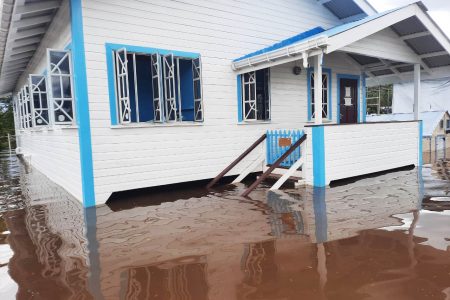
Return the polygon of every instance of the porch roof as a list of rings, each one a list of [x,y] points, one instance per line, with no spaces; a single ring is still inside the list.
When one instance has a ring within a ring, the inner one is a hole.
[[[19,78],[27,67],[34,55],[46,33],[49,25],[52,21],[55,14],[61,5],[61,0],[4,0],[0,2],[0,95],[11,92],[14,88]]]
[[[325,30],[321,27],[317,27],[270,46],[235,59],[232,63],[232,67],[240,73],[254,69],[259,69],[292,61],[307,58],[305,57],[316,55],[321,52],[330,53],[341,49],[348,45],[389,27],[395,32],[416,55],[406,55],[400,63],[378,57],[371,57],[356,53],[349,53],[350,57],[372,76],[377,76],[412,71],[412,63],[420,63],[427,72],[431,69],[450,65],[450,41],[428,14],[427,9],[421,1],[412,4],[384,12],[371,15],[358,20],[344,24]]]

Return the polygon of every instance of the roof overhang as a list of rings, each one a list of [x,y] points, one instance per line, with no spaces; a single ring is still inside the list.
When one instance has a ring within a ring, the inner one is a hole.
[[[355,59],[360,65],[360,69],[371,72],[371,68],[379,68],[378,73],[383,70],[389,70],[395,73],[392,69],[391,61],[396,61],[404,63],[399,68],[408,72],[412,64],[420,63],[425,71],[430,72],[434,68],[438,68],[450,65],[450,42],[448,38],[426,12],[426,8],[420,1],[400,8],[370,16],[360,20],[340,25],[279,48],[268,47],[269,51],[258,51],[233,61],[232,66],[238,73],[243,73],[296,60],[300,60],[317,54],[319,50],[326,54],[343,50],[347,46],[387,28],[390,28],[413,50],[396,57],[384,57],[382,52],[364,56],[375,58],[364,63]],[[283,45],[282,41],[276,45]],[[371,73],[371,76],[379,76]],[[426,39],[425,43],[420,41]]]
[[[0,95],[13,91],[20,76],[26,69],[46,32],[48,27],[61,4],[61,0],[44,0],[40,1],[30,0],[3,0],[1,4],[0,57]]]

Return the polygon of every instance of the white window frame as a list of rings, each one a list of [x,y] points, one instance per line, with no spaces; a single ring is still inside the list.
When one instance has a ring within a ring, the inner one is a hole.
[[[263,119],[258,119],[258,113],[260,112],[258,108],[257,89],[256,90],[257,82],[257,77],[256,72],[262,70],[253,71],[247,73],[241,74],[241,90],[242,120],[246,122],[267,122],[271,120],[271,86],[270,79],[271,75],[270,68],[262,69],[267,72],[268,76],[267,81],[267,99],[263,99],[263,101],[269,100],[263,105],[266,106],[267,104],[268,114],[266,119],[266,111],[262,111],[263,115]],[[254,111],[254,116],[252,119],[250,116]],[[248,80],[245,79],[246,75],[248,75]],[[248,92],[248,99],[245,97],[247,96],[246,92]],[[247,109],[247,103],[249,107],[247,111]],[[253,92],[253,99],[252,96],[252,90]]]
[[[242,74],[242,101],[243,121],[257,121],[256,86],[256,72],[252,71],[244,74]],[[249,115],[254,111],[254,117],[250,119]],[[246,90],[248,93],[248,99],[246,99]],[[248,75],[248,80],[245,79],[247,73]],[[247,112],[247,105],[248,103],[249,108]],[[253,98],[251,97],[253,89]]]
[[[49,126],[51,121],[50,110],[49,96],[47,92],[48,87],[47,84],[47,79],[45,75],[31,74],[29,76],[30,100],[33,106],[33,122],[34,126],[42,127],[43,126]],[[34,97],[36,94],[39,98],[39,107],[34,107]],[[47,108],[43,108],[43,103],[42,94],[46,94]],[[41,91],[39,87],[42,83],[43,82],[45,87],[45,91]],[[43,112],[47,111],[47,121],[43,116]],[[37,84],[33,84],[33,78],[37,78],[38,82]],[[37,119],[41,119],[43,122],[43,124],[38,124]]]
[[[203,92],[202,71],[202,67],[201,58],[199,57],[192,60],[193,78],[193,82],[194,104],[194,122],[203,122],[204,120],[203,101]],[[196,95],[196,82],[200,85],[199,90],[198,88],[199,95]]]
[[[162,93],[161,84],[161,77],[162,73],[161,66],[161,56],[157,53],[153,53],[150,55],[151,63],[151,68],[152,82],[153,112],[154,116],[153,121],[157,123],[160,123],[164,121],[164,114],[162,102],[163,97]],[[154,98],[155,94],[159,95],[158,97]],[[157,93],[154,92],[157,88]]]
[[[47,49],[48,91],[51,106],[50,111],[52,115],[51,119],[53,124],[58,125],[73,125],[76,119],[76,111],[74,98],[73,77],[73,73],[71,52],[68,50],[51,49]],[[59,77],[61,98],[56,98],[53,92],[53,77]],[[63,86],[63,82],[62,78],[68,77],[70,85],[70,97],[64,97]],[[51,52],[57,52],[66,53],[60,61],[56,64],[51,63]],[[59,67],[66,57],[67,58],[69,67],[68,74],[62,74],[60,71],[58,74]],[[66,102],[70,103],[72,111],[72,117],[63,109],[63,107]],[[68,120],[61,121],[56,118],[56,114],[60,111],[65,115]]]
[[[27,87],[25,84],[20,90],[20,94],[23,106],[23,115],[24,129],[29,129],[33,127],[32,120],[32,108],[30,100],[29,95],[27,92]]]
[[[125,48],[121,48],[113,53],[115,62],[115,78],[117,99],[116,100],[116,104],[118,108],[118,112],[119,122],[122,124],[127,124],[131,123],[131,108],[129,95],[128,66],[127,51]]]
[[[167,122],[176,121],[178,120],[178,111],[176,105],[176,95],[175,72],[175,62],[173,54],[163,56],[163,63],[164,89],[165,111],[165,117]]]
[[[145,84],[152,84],[153,94],[152,93],[153,119],[154,123],[183,122],[180,77],[180,60],[189,60],[191,63],[193,93],[193,122],[204,122],[202,72],[200,56],[194,57],[189,57],[175,56],[176,53],[166,52],[164,54],[157,52],[145,53],[131,51],[129,53],[126,48],[121,48],[117,50],[112,50],[112,56],[114,64],[113,68],[115,99],[116,110],[119,124],[126,125],[132,123],[139,123],[139,116],[132,120],[130,90],[130,86],[129,76],[134,75],[134,88],[136,96],[136,106],[138,106],[137,93],[138,88],[137,84],[136,67],[137,55],[145,55],[150,57],[150,69],[151,81]],[[128,62],[131,62],[130,54],[133,56],[133,70],[129,70]],[[138,108],[136,108],[137,116],[139,113]]]
[[[331,80],[331,78],[329,78],[329,74],[326,72],[322,72],[322,117],[326,119],[329,119],[329,111],[332,107],[329,107],[329,88],[330,84],[329,80]],[[311,120],[315,120],[315,110],[313,113],[315,100],[314,93],[314,86],[315,88],[314,81],[315,77],[314,76],[314,71],[310,72],[310,88],[309,86],[311,99],[310,104]],[[324,76],[326,79],[326,83],[324,86]],[[324,107],[327,107],[326,111],[325,112]]]

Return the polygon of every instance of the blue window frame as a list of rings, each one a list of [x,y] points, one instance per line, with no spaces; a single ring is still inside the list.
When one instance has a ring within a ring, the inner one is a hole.
[[[328,68],[322,68],[322,117],[329,120],[332,120],[332,70]],[[314,120],[314,68],[308,68],[307,73],[307,81],[308,103],[308,121]]]
[[[139,122],[164,122],[187,121],[202,122],[204,117],[200,53],[195,53],[154,48],[106,43],[106,48],[111,125]]]
[[[258,70],[242,74],[237,76],[238,118],[238,122],[247,121],[269,121],[271,118],[271,103],[270,80],[270,71],[269,67],[264,69]]]

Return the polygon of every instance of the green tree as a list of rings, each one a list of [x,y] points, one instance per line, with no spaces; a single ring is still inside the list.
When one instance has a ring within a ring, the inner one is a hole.
[[[0,98],[0,150],[8,149],[8,145],[7,134],[15,135],[14,116],[12,102],[11,97]],[[15,147],[14,140],[12,138],[12,147]]]

